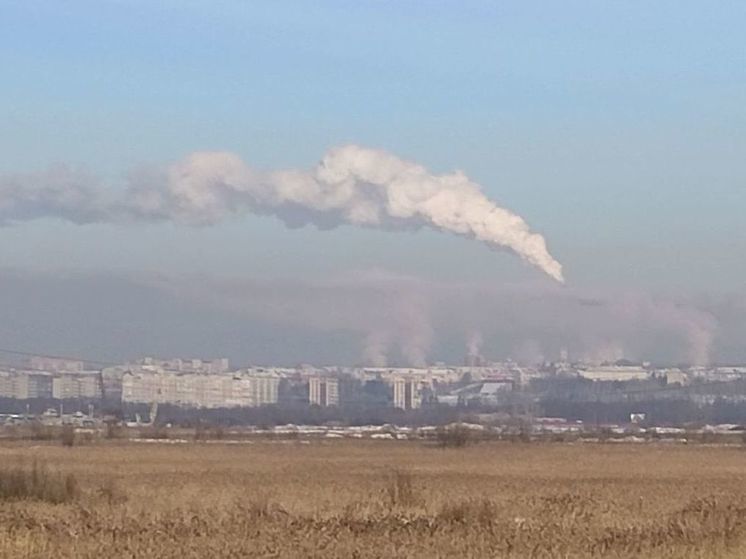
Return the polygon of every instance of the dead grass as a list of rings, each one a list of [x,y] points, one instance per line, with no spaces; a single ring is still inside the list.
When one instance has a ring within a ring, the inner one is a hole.
[[[717,447],[484,443],[464,448],[444,450],[397,442],[257,442],[250,445],[105,442],[65,449],[56,443],[0,445],[0,460],[53,463],[61,476],[72,475],[80,484],[75,499],[54,502],[32,498],[0,500],[0,557],[143,557],[368,557],[506,557],[731,558],[746,557],[746,456],[741,449]]]
[[[420,503],[421,499],[415,486],[414,477],[412,473],[396,469],[391,471],[388,482],[385,487],[386,502],[392,507],[411,507]]]
[[[33,500],[42,501],[54,504],[69,502],[75,499],[78,495],[78,483],[76,477],[72,474],[63,475],[59,473],[50,471],[47,467],[34,460],[30,467],[19,463],[13,466],[3,465],[0,469],[0,501],[27,500]]]

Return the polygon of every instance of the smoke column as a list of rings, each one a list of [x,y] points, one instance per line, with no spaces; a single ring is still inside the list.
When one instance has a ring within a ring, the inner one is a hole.
[[[43,217],[54,217],[78,223],[124,221],[171,221],[195,225],[215,224],[231,216],[250,213],[275,215],[293,228],[310,223],[324,229],[346,224],[389,230],[415,229],[425,227],[479,240],[493,248],[510,250],[558,281],[563,281],[561,265],[549,254],[543,236],[531,231],[523,218],[491,202],[477,185],[460,172],[433,176],[423,167],[382,151],[349,145],[329,150],[314,169],[259,172],[249,167],[236,155],[223,152],[197,152],[158,172],[132,174],[123,197],[109,200],[111,189],[104,189],[89,176],[64,167],[33,175],[0,178],[0,224]]]
[[[474,330],[469,335],[467,339],[466,350],[467,348],[467,364],[471,366],[476,366],[481,357],[481,349],[483,342],[483,337],[480,331]]]

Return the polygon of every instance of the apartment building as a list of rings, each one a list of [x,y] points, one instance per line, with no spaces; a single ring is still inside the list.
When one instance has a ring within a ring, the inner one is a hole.
[[[314,376],[309,378],[309,403],[315,405],[326,407],[329,406],[335,406],[339,404],[339,382],[337,378]]]
[[[422,402],[421,397],[420,382],[416,380],[404,378],[397,378],[392,381],[393,395],[393,407],[408,410],[420,408]]]
[[[0,397],[20,399],[43,398],[53,398],[52,384],[54,378],[48,374],[31,371],[13,371],[0,371]]]
[[[216,408],[221,407],[253,407],[278,403],[279,376],[269,374],[227,373],[223,374],[185,373],[170,371],[135,370],[125,373],[122,378],[122,401],[133,403],[164,403],[190,407]]]
[[[57,399],[100,399],[102,396],[102,384],[100,371],[82,371],[74,373],[65,373],[57,374],[52,377],[51,391],[52,391],[51,397]]]

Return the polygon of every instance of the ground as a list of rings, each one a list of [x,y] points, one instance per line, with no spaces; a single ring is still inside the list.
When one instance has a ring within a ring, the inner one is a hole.
[[[59,444],[3,443],[0,447],[0,465],[5,471],[38,468],[53,482],[65,475],[71,492],[56,501],[5,497],[0,502],[0,557],[177,557],[181,559],[209,557],[697,557],[746,557],[746,450],[729,446],[490,442],[457,449],[439,449],[419,442],[333,440],[329,441],[256,441],[252,443],[194,442],[187,443],[106,441],[68,448]]]

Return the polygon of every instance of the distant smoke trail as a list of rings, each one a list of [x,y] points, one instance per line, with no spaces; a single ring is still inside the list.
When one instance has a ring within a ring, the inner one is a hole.
[[[383,367],[387,365],[390,342],[388,333],[379,331],[370,332],[365,341],[365,345],[363,353],[363,359],[366,365],[370,365],[376,367]]]
[[[53,217],[81,224],[103,221],[109,221],[114,218],[110,204],[104,202],[104,193],[97,179],[90,174],[62,165],[56,165],[43,172],[25,175],[0,176],[0,225],[46,217]]]
[[[558,281],[563,281],[561,265],[549,254],[543,236],[532,232],[521,217],[493,203],[461,172],[433,176],[423,167],[382,151],[350,145],[330,150],[316,167],[309,171],[292,170],[265,173],[251,169],[235,154],[220,152],[197,152],[158,173],[132,175],[124,199],[105,201],[105,189],[98,187],[90,177],[62,168],[39,174],[0,179],[0,223],[50,216],[81,223],[132,220],[165,220],[197,225],[215,224],[235,214],[252,213],[275,215],[291,227],[312,223],[321,228],[331,228],[344,224],[393,230],[427,227],[482,241],[492,247],[510,250]]]
[[[481,332],[477,330],[473,330],[469,335],[467,339],[466,347],[467,351],[467,357],[472,360],[480,357],[481,353],[481,349],[483,342],[483,337]]]

